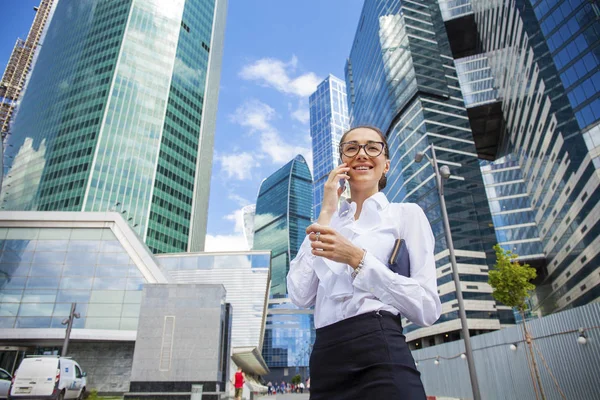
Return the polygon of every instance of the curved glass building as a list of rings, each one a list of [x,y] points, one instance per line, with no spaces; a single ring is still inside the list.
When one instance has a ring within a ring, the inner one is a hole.
[[[287,294],[286,279],[290,262],[296,255],[306,235],[305,230],[311,223],[312,215],[312,177],[308,166],[303,156],[299,155],[263,181],[260,187],[256,205],[256,212],[254,222],[254,250],[271,250],[271,286],[269,298],[269,307],[264,335],[263,356],[271,372],[265,379],[279,382],[282,380],[291,381],[291,377],[299,373],[305,380],[308,376],[308,364],[314,338],[313,310],[299,309],[290,302]]]
[[[204,245],[215,120],[226,9],[226,0],[94,0],[83,2],[58,2],[7,138],[3,172],[4,176],[0,201],[2,210],[45,211],[115,211],[123,213],[124,217],[155,253],[202,250]]]

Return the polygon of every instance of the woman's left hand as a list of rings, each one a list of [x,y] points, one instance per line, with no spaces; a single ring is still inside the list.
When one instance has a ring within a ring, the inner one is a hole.
[[[364,254],[364,250],[354,245],[346,238],[335,230],[328,226],[319,225],[315,223],[311,225],[305,230],[308,235],[311,242],[312,252],[313,255],[323,257],[336,262],[348,264],[355,269],[361,261]]]

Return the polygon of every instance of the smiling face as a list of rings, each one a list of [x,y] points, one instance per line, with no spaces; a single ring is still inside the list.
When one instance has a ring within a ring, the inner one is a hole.
[[[382,149],[381,153],[375,157],[369,155],[366,153],[377,154],[377,142],[385,142],[379,133],[369,128],[357,128],[348,132],[342,139],[342,143],[354,142],[360,145],[367,145],[366,147],[358,146],[359,150],[357,154],[352,157],[342,154],[341,159],[352,169],[347,173],[350,177],[349,183],[352,191],[359,190],[364,190],[375,193],[379,190],[378,184],[383,174],[388,172],[390,167],[390,162],[386,157],[387,148]],[[353,146],[350,148],[356,150],[357,147]]]

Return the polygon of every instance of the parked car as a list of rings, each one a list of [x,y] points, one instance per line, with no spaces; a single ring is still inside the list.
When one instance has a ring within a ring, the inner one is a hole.
[[[54,356],[29,356],[23,359],[15,374],[8,396],[8,400],[25,400],[34,398],[39,400],[46,399],[60,400],[69,399],[83,399],[86,387],[86,373],[84,373],[78,363],[69,358]]]
[[[11,374],[7,371],[1,368],[0,369],[0,399],[6,399],[8,394],[8,390],[9,390],[11,384],[12,378]]]

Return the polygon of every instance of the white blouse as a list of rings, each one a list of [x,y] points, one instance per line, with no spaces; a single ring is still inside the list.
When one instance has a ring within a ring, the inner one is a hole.
[[[287,278],[288,293],[292,302],[299,307],[306,308],[315,306],[315,327],[320,328],[351,317],[372,311],[383,310],[402,315],[415,324],[428,327],[440,317],[441,305],[437,290],[436,268],[434,257],[434,237],[429,223],[423,211],[418,205],[410,203],[389,203],[384,193],[379,192],[364,201],[359,220],[355,220],[356,203],[343,202],[338,213],[334,214],[330,226],[357,246],[367,250],[364,266],[354,280],[351,276],[354,268],[311,254],[310,239],[306,237],[296,257],[292,260]],[[399,237],[405,240],[411,263],[411,277],[407,278],[391,271],[387,265],[394,243]]]

